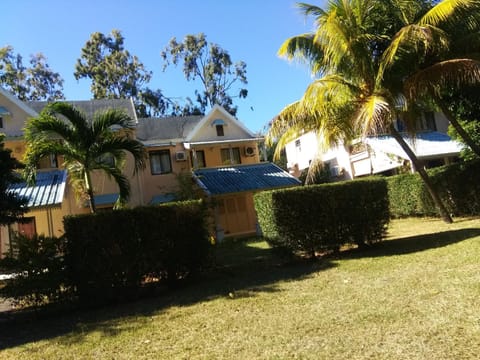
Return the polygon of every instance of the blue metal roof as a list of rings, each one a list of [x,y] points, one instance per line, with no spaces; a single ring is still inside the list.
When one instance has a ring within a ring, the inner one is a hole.
[[[27,198],[28,202],[27,206],[30,208],[59,205],[61,204],[63,200],[67,173],[65,170],[53,170],[55,171],[37,172],[35,184],[34,186],[29,186],[24,182],[13,184],[9,187],[8,191],[14,192],[20,197]]]
[[[109,205],[116,204],[114,203],[118,200],[119,194],[117,193],[110,193],[112,194],[108,194],[94,195],[94,196],[95,205],[98,206]]]
[[[453,140],[447,135],[442,133],[430,131],[416,133],[414,138],[409,137],[408,134],[402,134],[402,136],[407,143],[412,149],[418,158],[435,158],[449,156],[458,156],[463,147],[461,143]],[[409,159],[407,155],[393,137],[389,135],[369,137],[364,141],[373,148],[388,154],[393,154],[405,159]]]
[[[300,185],[300,181],[274,164],[270,163],[261,163],[250,165],[240,165],[217,168],[206,168],[195,170],[194,175],[196,181],[206,192],[212,195],[217,195],[250,191],[255,191]]]

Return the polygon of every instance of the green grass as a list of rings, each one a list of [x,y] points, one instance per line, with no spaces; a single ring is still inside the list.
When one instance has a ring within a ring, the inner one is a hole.
[[[326,258],[316,262],[282,263],[265,243],[258,241],[232,243],[221,246],[217,255],[218,270],[205,280],[156,298],[95,311],[79,312],[26,324],[24,320],[0,325],[0,359],[319,359],[478,359],[480,351],[480,219],[457,219],[454,224],[448,225],[433,219],[404,219],[391,223],[388,240],[366,251],[346,251],[337,257]]]

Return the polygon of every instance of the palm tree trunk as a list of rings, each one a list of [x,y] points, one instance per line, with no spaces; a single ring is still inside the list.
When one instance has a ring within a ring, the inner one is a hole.
[[[390,127],[391,134],[405,152],[412,162],[416,170],[419,174],[423,181],[434,203],[439,211],[443,221],[446,223],[452,223],[453,221],[432,183],[429,177],[422,164],[410,147],[399,133],[392,124]]]
[[[87,169],[86,171],[85,169],[85,184],[89,201],[90,209],[91,213],[95,213],[96,212],[96,208],[95,203],[93,189],[90,174]]]
[[[462,139],[463,139],[464,143],[468,145],[475,154],[480,157],[480,146],[471,138],[458,121],[454,114],[450,111],[443,101],[437,98],[436,103],[440,108],[443,113]]]

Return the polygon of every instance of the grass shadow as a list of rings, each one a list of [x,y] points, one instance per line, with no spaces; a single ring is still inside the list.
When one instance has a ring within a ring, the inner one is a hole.
[[[341,258],[383,257],[388,256],[392,256],[405,255],[437,248],[443,247],[463,241],[473,237],[480,236],[480,229],[474,228],[444,231],[435,233],[412,236],[388,240],[374,244],[366,248],[351,249],[346,251],[341,254]]]
[[[277,282],[301,280],[317,272],[336,265],[327,258],[320,261],[293,260],[287,262],[276,255],[275,251],[267,247],[260,240],[252,241],[236,241],[219,245],[212,260],[212,269],[198,278],[187,281],[174,290],[160,289],[155,296],[137,301],[91,310],[80,310],[74,308],[40,312],[36,314],[21,312],[9,314],[9,317],[0,317],[0,350],[69,334],[67,338],[69,343],[80,342],[91,331],[99,332],[105,336],[115,335],[120,331],[128,330],[123,323],[120,330],[118,324],[128,318],[148,317],[162,312],[173,306],[186,306],[223,297],[233,302],[246,297],[253,297],[266,292],[275,293],[281,291]]]

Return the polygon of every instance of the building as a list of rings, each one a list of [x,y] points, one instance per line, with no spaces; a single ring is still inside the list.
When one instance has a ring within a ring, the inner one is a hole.
[[[414,172],[414,167],[407,155],[393,137],[387,134],[367,137],[363,139],[358,139],[348,144],[339,144],[322,153],[318,153],[319,149],[319,143],[315,132],[307,132],[286,145],[287,165],[290,173],[298,178],[304,170],[309,168],[312,162],[319,160],[328,166],[332,178],[343,180],[376,174],[384,174],[389,175],[397,173],[402,168]],[[413,138],[406,133],[401,134],[419,159],[428,167],[432,167],[450,163],[457,159],[463,146],[449,137],[446,133],[448,128],[448,121],[442,113],[424,113],[419,125],[418,131]],[[398,121],[396,125],[396,129],[403,130],[402,122]]]
[[[206,116],[196,116],[137,119],[133,103],[130,99],[108,99],[84,101],[68,101],[91,117],[95,112],[110,108],[124,109],[136,123],[135,137],[144,144],[148,154],[147,167],[134,175],[132,161],[127,160],[124,172],[130,179],[131,195],[128,203],[129,207],[158,204],[176,200],[182,192],[182,186],[192,184],[203,196],[214,198],[214,214],[215,234],[220,240],[226,236],[240,236],[257,234],[257,225],[253,199],[254,192],[269,189],[299,185],[299,181],[273,164],[261,161],[260,151],[264,138],[256,136],[239,121],[220,106],[214,106]],[[76,199],[66,171],[62,168],[63,160],[52,155],[39,162],[35,187],[23,183],[12,185],[11,190],[29,199],[29,211],[25,215],[27,222],[0,227],[0,254],[5,253],[16,231],[30,236],[35,233],[57,236],[63,235],[63,216],[73,214],[89,213],[89,207],[84,200]],[[22,130],[28,118],[37,116],[46,103],[42,102],[24,103],[0,87],[0,132],[6,134],[5,147],[11,149],[14,157],[22,161],[26,146]],[[102,173],[95,173],[92,178],[97,209],[111,209],[118,198],[118,190],[115,183]]]

